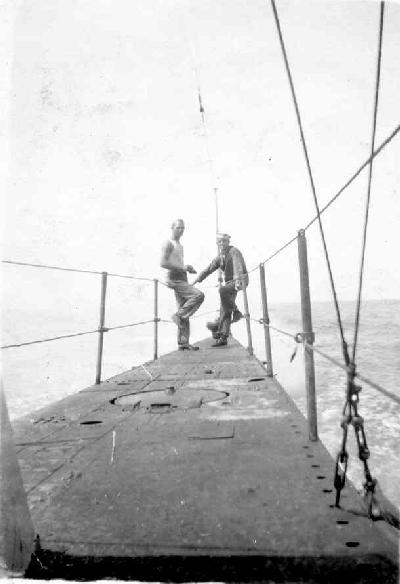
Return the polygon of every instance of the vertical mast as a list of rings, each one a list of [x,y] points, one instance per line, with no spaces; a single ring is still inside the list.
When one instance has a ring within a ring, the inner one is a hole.
[[[207,161],[209,168],[213,194],[214,194],[215,216],[215,233],[218,234],[219,230],[219,217],[218,194],[219,189],[218,186],[218,179],[216,175],[214,162],[211,153],[209,135],[207,126],[204,105],[201,90],[198,69],[196,65],[195,54],[193,44],[189,40],[187,34],[185,34],[186,39],[189,49],[190,59],[197,90],[200,114],[202,123],[203,135],[205,142],[205,146]],[[220,286],[222,283],[222,275],[221,270],[218,270],[218,282]]]

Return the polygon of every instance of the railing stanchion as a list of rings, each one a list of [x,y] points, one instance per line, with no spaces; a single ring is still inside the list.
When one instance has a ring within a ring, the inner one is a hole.
[[[245,315],[247,332],[248,342],[248,351],[250,355],[253,355],[252,334],[251,331],[250,320],[250,316],[248,302],[247,292],[245,287],[243,287],[243,295],[244,301]]]
[[[312,330],[311,303],[310,299],[309,278],[307,251],[307,244],[304,230],[298,231],[298,251],[300,278],[301,306],[303,332],[301,337],[311,345],[314,343],[314,334]],[[304,346],[305,374],[309,436],[310,441],[318,441],[317,417],[314,358],[313,350],[305,344]]]
[[[103,348],[103,341],[105,318],[105,307],[107,284],[107,272],[102,272],[101,289],[100,314],[98,334],[98,348],[97,355],[96,374],[96,378],[95,383],[100,385],[101,379],[102,360]]]
[[[153,359],[156,360],[158,359],[158,321],[159,323],[158,314],[158,280],[154,278],[154,352]]]
[[[266,285],[265,278],[265,271],[264,264],[260,264],[259,267],[260,275],[261,297],[262,301],[263,317],[263,323],[265,344],[266,364],[267,376],[272,377],[273,375],[272,353],[271,348],[271,342],[270,331],[269,326],[269,319],[267,297]]]

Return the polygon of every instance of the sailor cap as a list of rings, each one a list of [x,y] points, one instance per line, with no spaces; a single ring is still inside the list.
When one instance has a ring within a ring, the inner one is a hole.
[[[218,241],[230,240],[230,235],[226,233],[217,233],[216,239],[218,243]]]

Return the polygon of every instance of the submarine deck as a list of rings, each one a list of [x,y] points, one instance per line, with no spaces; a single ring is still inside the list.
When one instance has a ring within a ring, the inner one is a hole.
[[[342,508],[334,508],[333,460],[320,442],[309,442],[306,421],[274,377],[269,379],[262,364],[233,339],[227,347],[213,349],[209,338],[199,343],[200,351],[175,351],[66,398],[13,423],[17,452],[34,525],[42,543],[29,570],[31,576],[89,579],[113,577],[165,581],[205,580],[289,582],[334,582],[346,574],[355,582],[397,582],[398,554],[396,539],[386,526],[369,521],[362,513],[357,492],[348,483],[342,495]]]

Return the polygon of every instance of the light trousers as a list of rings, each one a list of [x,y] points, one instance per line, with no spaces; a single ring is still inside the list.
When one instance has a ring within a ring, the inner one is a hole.
[[[178,328],[178,333],[177,337],[178,345],[184,345],[189,343],[190,331],[190,324],[189,319],[198,309],[204,300],[204,293],[188,283],[188,282],[181,280],[170,280],[167,285],[174,290],[177,307],[176,315],[182,319],[181,324]]]

